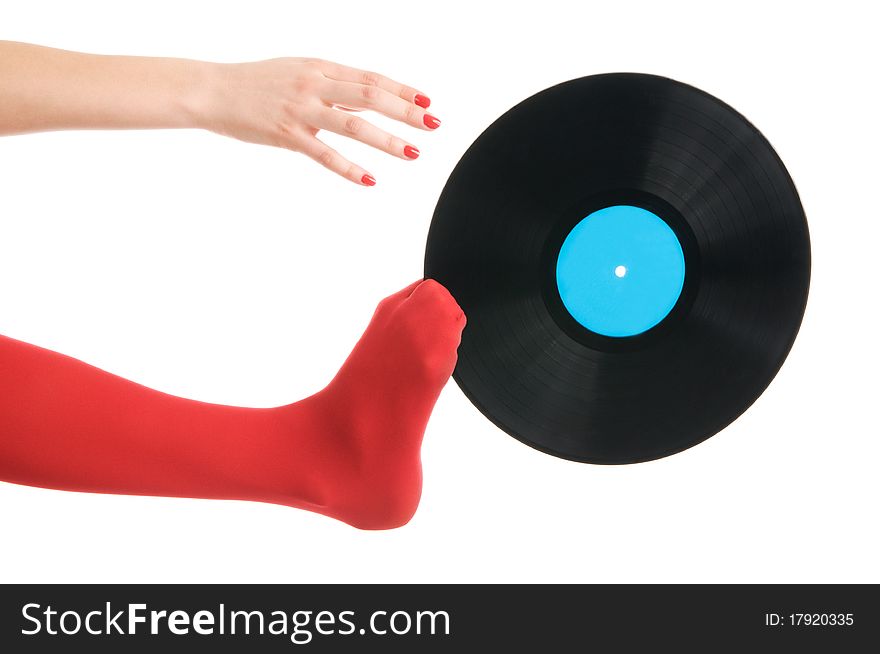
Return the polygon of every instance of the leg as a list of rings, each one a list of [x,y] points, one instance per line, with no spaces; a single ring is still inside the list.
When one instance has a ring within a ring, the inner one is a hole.
[[[440,391],[453,370],[464,316],[444,287],[430,280],[411,285],[380,303],[367,330],[333,381],[322,392],[290,405],[268,409],[229,407],[179,398],[140,386],[66,356],[0,336],[0,481],[76,491],[250,500],[277,503],[315,511],[363,528],[391,528],[407,523],[417,507],[421,489],[420,445],[424,429]]]

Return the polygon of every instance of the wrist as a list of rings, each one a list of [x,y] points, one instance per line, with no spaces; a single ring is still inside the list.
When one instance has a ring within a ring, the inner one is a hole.
[[[218,109],[224,105],[224,90],[227,86],[225,72],[225,65],[211,62],[197,61],[188,61],[187,83],[181,95],[180,106],[184,120],[188,127],[215,131],[219,120]]]

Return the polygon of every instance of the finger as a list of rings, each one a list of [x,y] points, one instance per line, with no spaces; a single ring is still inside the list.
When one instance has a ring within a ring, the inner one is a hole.
[[[374,186],[376,182],[374,177],[365,170],[349,161],[335,150],[315,137],[310,137],[303,143],[298,145],[297,149],[328,169],[357,184],[365,186]]]
[[[360,117],[331,109],[322,108],[312,122],[313,126],[352,138],[385,152],[403,159],[411,160],[417,158],[419,154],[418,149],[399,138],[379,128]]]
[[[399,97],[380,87],[350,82],[330,81],[322,92],[324,96],[324,100],[333,104],[372,110],[414,127],[427,130],[436,129],[440,122],[420,107]]]
[[[423,108],[427,108],[430,104],[430,98],[412,87],[402,84],[382,75],[372,72],[349,67],[331,62],[323,62],[323,73],[328,77],[335,80],[379,87],[408,102],[413,103]]]

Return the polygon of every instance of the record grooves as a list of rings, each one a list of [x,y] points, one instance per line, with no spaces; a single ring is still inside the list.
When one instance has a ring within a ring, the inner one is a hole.
[[[496,425],[525,443],[550,454],[584,462],[617,464],[649,460],[675,453],[708,438],[734,420],[763,392],[782,364],[796,336],[807,300],[810,266],[809,237],[804,213],[790,176],[767,140],[743,117],[721,101],[693,87],[664,78],[638,74],[611,74],[581,78],[547,89],[509,110],[480,136],[455,168],[438,202],[426,249],[425,274],[449,288],[468,317],[454,377],[469,399]]]

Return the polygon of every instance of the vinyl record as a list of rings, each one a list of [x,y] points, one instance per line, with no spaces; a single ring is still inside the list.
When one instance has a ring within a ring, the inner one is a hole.
[[[608,464],[632,463],[664,457],[699,443],[725,427],[751,405],[778,372],[796,336],[806,304],[810,271],[809,234],[797,192],[781,160],[760,132],[732,108],[703,91],[666,78],[639,74],[607,74],[576,79],[540,92],[506,112],[479,137],[453,171],[438,202],[427,242],[425,276],[444,283],[468,315],[454,378],[475,406],[505,432],[542,451],[571,460]]]

